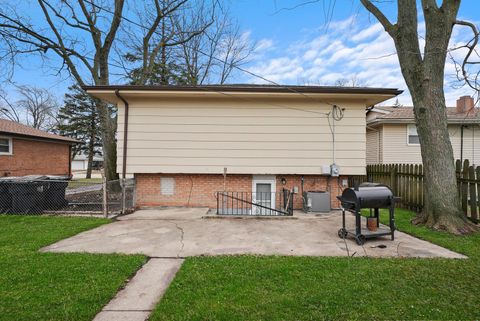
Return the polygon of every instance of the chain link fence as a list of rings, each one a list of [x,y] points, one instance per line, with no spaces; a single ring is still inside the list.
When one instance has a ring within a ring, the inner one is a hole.
[[[133,211],[135,206],[135,179],[116,180],[107,182],[101,179],[81,180],[68,180],[64,177],[46,176],[27,176],[25,177],[12,177],[0,178],[0,213],[5,214],[87,214],[108,216],[128,213]]]

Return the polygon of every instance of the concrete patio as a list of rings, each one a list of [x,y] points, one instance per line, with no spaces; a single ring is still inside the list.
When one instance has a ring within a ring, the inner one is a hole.
[[[353,239],[341,240],[336,233],[341,225],[341,217],[339,211],[317,216],[295,212],[293,217],[283,218],[246,219],[226,218],[211,218],[207,214],[208,208],[170,208],[141,210],[127,216],[119,217],[117,221],[79,234],[46,247],[41,251],[58,252],[119,253],[132,254],[143,254],[150,257],[165,258],[175,258],[204,255],[223,255],[246,254],[270,255],[321,256],[346,256],[397,257],[416,257],[431,258],[435,257],[456,258],[465,258],[465,256],[397,231],[393,242],[389,237],[368,240],[364,246],[358,246]],[[348,215],[346,222],[353,226],[353,216]],[[379,244],[386,245],[386,248],[378,248]]]

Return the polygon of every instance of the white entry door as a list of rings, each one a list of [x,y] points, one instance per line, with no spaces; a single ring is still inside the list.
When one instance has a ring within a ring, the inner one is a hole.
[[[276,181],[275,176],[257,176],[253,176],[252,197],[252,202],[261,206],[252,205],[252,211],[254,215],[269,215],[276,214],[268,208],[275,208],[276,200],[275,194],[276,188]]]

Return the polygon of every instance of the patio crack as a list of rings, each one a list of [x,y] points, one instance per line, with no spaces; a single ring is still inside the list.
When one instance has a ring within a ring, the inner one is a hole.
[[[181,247],[177,254],[177,258],[181,257],[180,256],[180,253],[183,251],[184,247],[184,238],[185,232],[184,234],[184,229],[177,224],[176,222],[171,222],[170,220],[170,223],[174,224],[177,229],[179,230],[181,234],[179,235],[181,236],[180,239]]]

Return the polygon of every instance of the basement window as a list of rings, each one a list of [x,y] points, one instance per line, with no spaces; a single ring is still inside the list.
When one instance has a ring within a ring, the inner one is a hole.
[[[409,124],[407,128],[407,144],[410,145],[418,145],[420,144],[416,126],[413,124]]]
[[[0,155],[12,155],[12,139],[7,137],[0,137]]]

